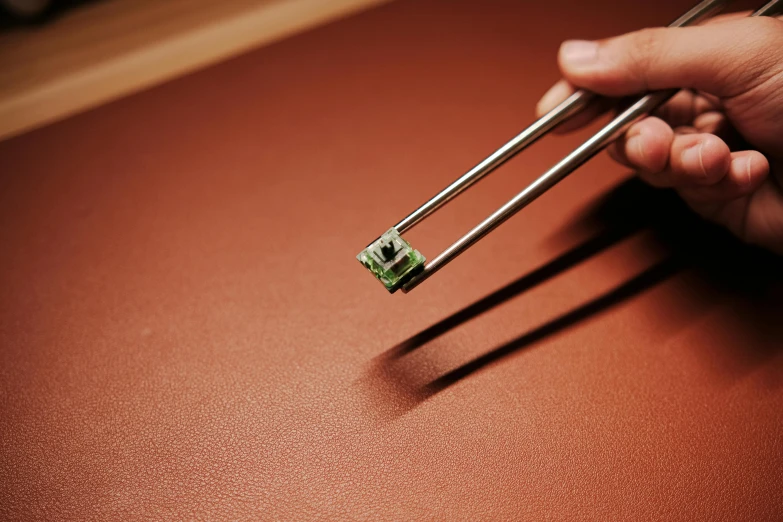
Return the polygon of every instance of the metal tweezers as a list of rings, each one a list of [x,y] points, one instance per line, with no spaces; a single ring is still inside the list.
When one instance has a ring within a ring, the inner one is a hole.
[[[469,232],[428,263],[401,287],[405,294],[420,284],[490,232],[551,188],[618,138],[634,123],[655,110],[675,95],[680,89],[667,89],[646,94],[625,109],[608,124],[524,189]],[[405,218],[394,227],[399,234],[407,231],[504,163],[572,116],[586,107],[598,97],[594,94],[585,90],[579,90],[512,139]],[[706,0],[699,3],[668,26],[681,27],[695,24],[723,9],[732,0]],[[783,8],[783,0],[772,0],[750,16],[773,16]]]

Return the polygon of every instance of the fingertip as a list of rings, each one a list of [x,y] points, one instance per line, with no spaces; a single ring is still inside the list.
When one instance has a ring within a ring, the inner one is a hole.
[[[764,155],[756,151],[742,151],[731,153],[730,165],[727,174],[718,183],[711,185],[698,185],[680,186],[679,193],[689,202],[697,204],[722,204],[748,195],[756,191],[766,179],[769,173],[769,164]]]
[[[731,162],[730,150],[723,140],[711,134],[692,134],[682,137],[687,139],[688,143],[684,146],[679,154],[680,160],[680,169],[688,181],[698,184],[707,185],[714,184],[721,180],[727,173]]]
[[[566,134],[579,129],[587,125],[612,107],[611,101],[601,98],[599,98],[591,103],[585,108],[577,112],[555,127],[552,131],[555,134]],[[554,109],[572,95],[577,89],[566,80],[560,80],[549,89],[539,101],[536,106],[536,117],[540,118]]]
[[[703,133],[716,134],[716,135],[721,133],[726,125],[726,118],[723,113],[716,111],[709,111],[697,116],[693,121],[693,127],[699,132]]]
[[[613,67],[599,56],[601,44],[599,42],[582,40],[570,40],[562,43],[558,52],[558,66],[564,78],[571,83],[602,94],[612,95],[611,88],[609,90],[595,89],[596,83],[602,86],[608,68],[610,77]]]
[[[758,187],[766,178],[769,172],[769,163],[765,156],[757,151],[742,151],[731,154],[729,173],[729,177],[733,185],[737,186],[737,195],[744,195],[755,191]]]
[[[688,90],[684,89],[678,92],[661,108],[659,114],[661,118],[667,122],[670,126],[675,127],[681,126],[689,124],[693,119],[693,107],[694,93]]]
[[[569,83],[564,80],[559,80],[543,95],[537,104],[535,109],[536,117],[540,118],[558,105],[574,92],[574,88]]]
[[[623,152],[633,166],[647,173],[658,173],[665,169],[668,162],[670,149],[673,138],[673,132],[670,126],[660,119],[655,117],[648,117],[631,127],[628,132]]]
[[[598,55],[599,45],[597,42],[585,40],[569,40],[561,43],[558,53],[558,62],[562,69],[576,71],[593,66],[598,60]]]
[[[716,136],[708,133],[703,140],[702,155],[702,164],[707,182],[716,182],[726,175],[731,162],[731,152],[728,146],[723,140]]]
[[[636,168],[628,159],[625,154],[624,149],[624,143],[622,140],[618,140],[608,146],[606,150],[610,158],[614,161],[623,166],[631,168]]]

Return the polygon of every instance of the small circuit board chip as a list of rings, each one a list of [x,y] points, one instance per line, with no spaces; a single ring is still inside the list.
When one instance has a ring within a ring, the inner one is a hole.
[[[414,250],[409,243],[402,238],[395,228],[391,228],[363,251],[357,255],[357,259],[382,283],[390,293],[394,293],[412,276],[422,269],[425,261],[424,257],[418,250]]]

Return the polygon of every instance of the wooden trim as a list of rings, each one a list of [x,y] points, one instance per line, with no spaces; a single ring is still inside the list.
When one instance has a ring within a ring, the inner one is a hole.
[[[88,56],[79,60],[79,52],[73,52],[58,63],[57,52],[58,30],[72,39],[79,25],[66,20],[38,31],[12,34],[0,39],[0,55],[11,57],[0,61],[0,140],[18,134],[220,61],[257,46],[281,39],[295,33],[388,1],[384,0],[259,0],[247,3],[239,10],[235,4],[223,18],[210,13],[211,20],[183,28],[175,27],[173,33],[139,44],[138,33],[125,44],[113,42],[111,56]],[[14,64],[2,63],[15,58],[10,53],[25,48],[20,41],[28,44],[28,54],[17,53],[17,59],[26,61]],[[33,38],[49,38],[49,43],[36,47],[29,42]],[[88,34],[81,46],[101,46],[103,42],[89,41]],[[49,75],[41,72],[43,58],[54,73]],[[139,0],[114,0],[134,4]],[[167,3],[155,1],[156,9]],[[155,17],[166,16],[166,12],[157,12]],[[226,0],[205,0],[216,4]],[[112,7],[116,15],[116,2]],[[198,2],[189,1],[191,6]]]

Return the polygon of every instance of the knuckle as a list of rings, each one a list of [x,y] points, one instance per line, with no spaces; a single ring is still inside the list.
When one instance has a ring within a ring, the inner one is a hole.
[[[658,29],[646,28],[631,33],[633,47],[635,52],[641,55],[648,56],[656,53],[660,41]]]
[[[649,71],[653,68],[656,61],[662,52],[662,41],[660,30],[656,29],[643,29],[629,34],[629,42],[628,67],[629,71],[645,90],[649,89],[648,82]]]
[[[747,55],[747,59],[737,63],[726,63],[725,69],[728,83],[728,78],[740,79],[737,86],[726,94],[732,97],[751,92],[756,92],[771,81],[783,74],[783,21],[770,17],[765,16],[744,20],[745,28],[743,36],[737,44],[737,54],[743,52]]]

